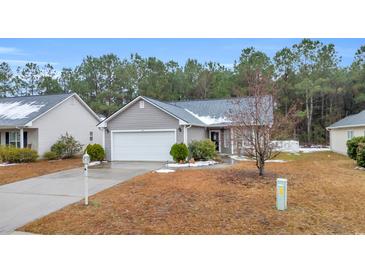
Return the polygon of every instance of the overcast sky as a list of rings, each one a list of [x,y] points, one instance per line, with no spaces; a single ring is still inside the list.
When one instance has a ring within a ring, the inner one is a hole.
[[[60,69],[63,67],[73,67],[81,63],[82,59],[87,55],[98,56],[108,53],[114,53],[122,58],[127,57],[132,53],[138,53],[144,57],[154,56],[164,61],[174,60],[183,65],[188,58],[193,58],[197,59],[201,62],[210,61],[215,61],[230,67],[239,56],[242,49],[251,46],[266,53],[271,57],[279,50],[284,47],[288,47],[300,41],[300,39],[251,39],[247,38],[239,39],[165,39],[8,39],[2,38],[0,41],[0,61],[4,61],[9,63],[14,67],[30,62],[35,62],[41,65],[48,63],[53,64],[55,68]],[[361,45],[365,45],[365,39],[338,39],[318,39],[325,43],[333,43],[342,59],[342,67],[351,64],[355,52]]]

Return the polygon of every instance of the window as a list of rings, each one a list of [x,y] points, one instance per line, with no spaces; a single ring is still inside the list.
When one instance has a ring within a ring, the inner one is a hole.
[[[90,142],[93,142],[93,131],[90,131],[89,134],[89,138]]]
[[[139,103],[139,108],[144,108],[144,102],[142,99]]]
[[[11,146],[20,147],[20,133],[17,131],[13,131],[9,132],[9,139],[8,144]]]
[[[354,136],[353,135],[353,131],[347,131],[347,136],[348,140],[353,138]]]
[[[229,144],[228,146],[229,141],[229,137],[228,130],[224,130],[223,138],[224,140],[224,148],[228,148]]]

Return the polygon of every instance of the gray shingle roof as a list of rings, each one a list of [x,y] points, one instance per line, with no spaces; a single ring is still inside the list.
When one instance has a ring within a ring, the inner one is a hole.
[[[153,104],[154,104],[170,113],[175,116],[187,122],[188,123],[195,125],[205,126],[205,124],[200,120],[182,108],[169,103],[162,102],[148,97],[142,97],[145,99]]]
[[[222,121],[222,118],[227,117],[230,110],[234,109],[237,102],[242,106],[239,107],[248,108],[254,105],[252,101],[253,97],[240,97],[242,98],[228,99],[202,100],[182,101],[176,101],[169,103],[194,113],[199,116],[205,117],[209,117],[217,119],[217,124],[222,125],[230,123],[227,121]],[[269,112],[270,117],[263,117],[264,122],[271,123],[273,119],[273,112],[271,111]],[[269,103],[270,97],[268,97],[263,101]]]
[[[215,118],[224,117],[229,109],[233,107],[232,106],[234,100],[232,99],[220,99],[216,100],[203,100],[181,101],[177,101],[171,102],[169,103],[179,107],[190,110],[191,112],[195,113],[200,116],[210,116]]]
[[[193,125],[206,127],[209,126],[226,126],[231,124],[227,117],[229,111],[234,108],[237,99],[227,99],[205,100],[179,101],[169,102],[164,102],[144,96],[139,96],[134,101],[138,98],[142,98],[148,102],[162,109],[173,116],[184,121],[189,124]],[[252,97],[241,97],[238,102],[244,107],[251,108],[253,104]],[[273,119],[273,112],[271,108],[267,117],[262,117],[263,123],[272,123]],[[123,108],[111,115],[103,121],[98,124],[100,124],[109,120],[120,113],[123,109]],[[268,100],[264,100],[264,102],[271,102]],[[267,99],[272,99],[268,95]]]
[[[336,122],[328,127],[328,128],[345,127],[357,126],[361,125],[365,125],[365,110],[357,114],[351,115],[344,118]]]
[[[23,126],[47,111],[56,105],[72,95],[73,94],[58,94],[56,95],[32,96],[16,97],[0,98],[0,127],[10,127]]]

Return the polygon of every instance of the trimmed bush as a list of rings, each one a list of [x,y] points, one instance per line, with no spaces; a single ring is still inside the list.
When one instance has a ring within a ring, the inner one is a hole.
[[[210,160],[215,158],[217,154],[216,150],[216,146],[214,142],[209,139],[205,139],[205,140],[198,141],[194,141],[190,143],[189,148],[190,153],[190,157],[195,159],[196,160]]]
[[[365,167],[365,143],[359,143],[357,147],[357,158],[356,156],[357,165],[361,167]]]
[[[52,144],[51,151],[55,153],[56,153],[57,157],[62,159],[67,158],[71,158],[81,151],[82,149],[82,145],[72,136],[67,133],[64,136],[63,134],[53,146]]]
[[[189,151],[187,147],[184,143],[179,143],[181,144],[175,144],[171,147],[170,154],[173,158],[175,162],[185,161],[189,154]]]
[[[347,146],[347,153],[350,158],[354,160],[357,160],[357,152],[358,144],[361,143],[365,143],[365,137],[361,137],[363,136],[359,137],[353,137],[352,139],[348,140],[346,144]]]
[[[105,152],[102,146],[98,144],[89,144],[86,148],[86,152],[89,154],[91,162],[92,161],[103,161],[105,156]]]
[[[53,151],[47,151],[49,152],[45,152],[43,156],[43,158],[47,159],[48,160],[54,160],[58,159],[58,155]]]
[[[0,148],[0,160],[3,162],[15,163],[19,163],[34,162],[38,157],[38,156],[37,152],[28,148],[17,148],[12,146],[4,147],[4,146]]]

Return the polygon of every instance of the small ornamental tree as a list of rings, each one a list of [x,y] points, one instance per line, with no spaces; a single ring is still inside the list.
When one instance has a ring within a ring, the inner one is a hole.
[[[265,162],[274,157],[279,153],[276,149],[276,144],[272,142],[273,138],[277,137],[283,127],[284,123],[292,119],[288,113],[285,117],[277,115],[274,116],[276,88],[272,79],[258,70],[247,74],[248,92],[250,97],[243,99],[239,98],[233,101],[232,106],[227,115],[231,123],[233,133],[232,137],[236,144],[241,144],[242,149],[244,154],[249,157],[254,158],[261,177],[264,173]]]
[[[189,151],[187,147],[184,143],[179,143],[181,144],[175,144],[171,147],[170,154],[175,162],[185,161],[189,154]]]
[[[61,136],[58,140],[53,146],[52,144],[51,151],[52,151],[56,153],[58,158],[71,158],[81,151],[82,147],[81,143],[77,141],[74,137],[66,132],[66,134]]]

